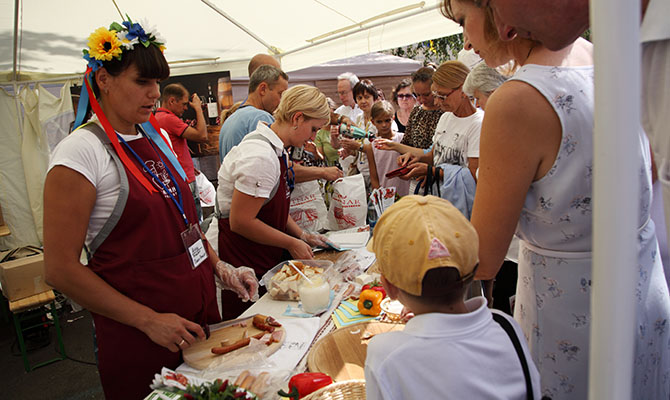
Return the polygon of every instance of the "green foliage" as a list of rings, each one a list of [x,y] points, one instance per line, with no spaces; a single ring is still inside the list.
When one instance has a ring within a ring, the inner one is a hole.
[[[188,400],[221,400],[246,399],[259,400],[256,396],[249,392],[243,390],[238,392],[238,386],[231,384],[230,385],[228,380],[222,382],[222,381],[218,379],[210,383],[205,383],[198,385],[188,385],[185,391],[178,391],[182,398]]]
[[[424,65],[430,62],[434,63],[438,65],[445,61],[457,58],[457,54],[463,47],[464,43],[462,33],[450,36],[438,38],[417,43],[407,46],[389,50],[390,54],[411,59],[423,59]]]

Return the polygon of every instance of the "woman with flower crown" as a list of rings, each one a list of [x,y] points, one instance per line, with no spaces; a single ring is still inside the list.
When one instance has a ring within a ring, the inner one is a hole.
[[[181,167],[168,147],[152,114],[152,110],[159,95],[159,82],[169,76],[169,68],[162,53],[164,40],[148,25],[128,21],[95,31],[89,38],[84,57],[88,62],[76,125],[80,124],[87,113],[88,98],[95,115],[60,143],[54,151],[45,182],[44,197],[44,240],[46,279],[51,285],[91,311],[94,319],[98,352],[98,366],[105,395],[108,399],[138,399],[146,396],[154,374],[163,367],[176,368],[182,361],[180,351],[205,338],[208,324],[220,321],[215,295],[215,274],[225,286],[244,298],[254,297],[258,286],[253,270],[233,267],[220,261],[198,229],[195,205]],[[79,262],[82,248],[88,253],[87,266]]]

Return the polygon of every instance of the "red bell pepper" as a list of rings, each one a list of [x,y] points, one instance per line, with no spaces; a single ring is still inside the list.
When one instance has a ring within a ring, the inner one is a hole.
[[[318,372],[308,372],[295,375],[289,380],[289,388],[291,392],[287,393],[281,390],[277,393],[281,396],[288,397],[292,399],[300,399],[323,387],[333,383],[332,378],[326,374]]]
[[[373,290],[378,291],[382,293],[384,298],[386,297],[386,293],[382,285],[379,281],[376,280],[368,284],[363,285],[361,291],[366,290]]]

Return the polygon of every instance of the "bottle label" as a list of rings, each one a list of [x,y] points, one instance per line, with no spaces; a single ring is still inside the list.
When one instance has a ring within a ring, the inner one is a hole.
[[[218,116],[217,104],[215,103],[209,103],[207,104],[208,116],[210,118],[217,118]]]

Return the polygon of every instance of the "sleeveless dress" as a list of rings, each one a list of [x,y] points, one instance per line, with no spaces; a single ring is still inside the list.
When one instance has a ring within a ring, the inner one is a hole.
[[[556,67],[525,65],[512,79],[525,82],[537,89],[549,102],[560,119],[562,130],[562,142],[554,165],[542,179],[532,183],[526,196],[516,233],[521,239],[518,284],[514,316],[521,326],[528,341],[534,361],[541,374],[542,394],[553,399],[587,399],[590,315],[592,230],[593,104],[593,67]],[[644,161],[638,167],[641,179],[638,236],[638,264],[632,267],[639,271],[636,292],[636,334],[633,389],[633,399],[668,399],[670,392],[670,328],[668,324],[670,301],[659,255],[654,225],[650,218],[651,185],[649,144],[640,129],[640,145]]]

